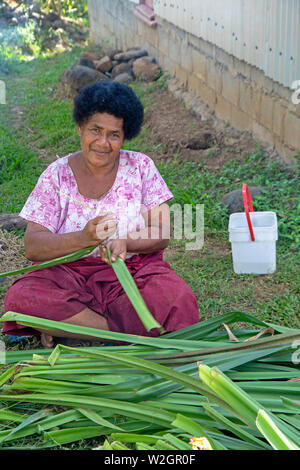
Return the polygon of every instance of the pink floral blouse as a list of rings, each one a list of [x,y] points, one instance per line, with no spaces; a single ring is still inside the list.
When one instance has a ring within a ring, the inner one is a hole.
[[[121,150],[118,170],[114,184],[108,192],[99,199],[90,199],[80,194],[74,174],[68,162],[70,154],[51,163],[41,175],[35,187],[18,215],[26,220],[41,224],[53,233],[63,234],[82,230],[88,221],[100,215],[104,215],[109,212],[114,213],[118,222],[117,232],[109,239],[120,238],[128,233],[145,228],[145,223],[142,213],[148,211],[172,198],[173,196],[151,159],[147,156],[141,153],[125,150]],[[100,256],[98,247],[88,256]]]

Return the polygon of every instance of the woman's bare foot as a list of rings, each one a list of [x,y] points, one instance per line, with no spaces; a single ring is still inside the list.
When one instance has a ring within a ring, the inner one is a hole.
[[[53,348],[54,344],[53,336],[43,333],[41,333],[41,342],[44,348],[50,349],[48,348]]]

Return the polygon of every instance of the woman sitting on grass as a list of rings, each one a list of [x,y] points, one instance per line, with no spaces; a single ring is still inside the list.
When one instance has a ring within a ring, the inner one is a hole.
[[[106,249],[98,245],[105,241],[112,254],[112,262],[119,256],[125,261],[151,313],[164,328],[168,332],[184,328],[199,321],[197,301],[192,291],[182,278],[175,274],[163,259],[163,250],[168,246],[170,217],[167,203],[173,196],[150,158],[140,153],[121,149],[124,142],[138,136],[143,120],[143,106],[130,87],[116,82],[102,81],[83,88],[75,99],[73,116],[81,139],[81,151],[63,157],[50,164],[40,177],[19,215],[28,222],[24,240],[26,257],[36,263],[67,255],[83,248],[95,246],[95,250],[75,261],[27,273],[14,282],[5,296],[5,310],[88,327],[147,336],[159,336],[158,329],[147,332],[117,279],[107,257]],[[41,332],[41,341],[44,347],[53,347],[54,336],[85,339],[92,338],[66,332],[46,331]],[[33,335],[39,332],[14,322],[4,322],[3,333],[15,335]]]

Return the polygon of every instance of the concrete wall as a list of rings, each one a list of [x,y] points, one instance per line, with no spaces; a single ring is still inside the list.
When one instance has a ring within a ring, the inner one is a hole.
[[[214,44],[228,53],[262,70],[266,76],[289,88],[291,83],[300,76],[300,57],[299,53],[300,35],[300,0],[190,0],[186,1],[178,0],[153,0],[154,10],[156,14],[179,28],[207,41]]]
[[[187,89],[196,93],[221,120],[229,121],[236,129],[251,131],[256,139],[274,148],[288,161],[300,150],[300,104],[294,104],[292,100],[292,91],[267,77],[261,70],[229,54],[215,45],[180,29],[162,18],[157,17],[158,24],[156,28],[152,28],[135,16],[133,12],[136,5],[131,0],[88,0],[90,20],[90,38],[94,43],[106,41],[110,46],[125,49],[134,46],[140,46],[148,50],[149,55],[154,56],[162,68],[171,75],[177,77]]]

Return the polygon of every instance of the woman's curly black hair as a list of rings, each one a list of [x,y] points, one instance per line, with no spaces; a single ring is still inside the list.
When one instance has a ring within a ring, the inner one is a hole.
[[[144,112],[143,107],[139,99],[130,87],[124,84],[110,80],[96,82],[81,89],[79,93],[74,100],[73,118],[78,125],[84,124],[90,117],[96,113],[107,113],[119,118],[123,118],[123,127],[125,139],[130,140],[137,136],[140,131],[144,117]]]

